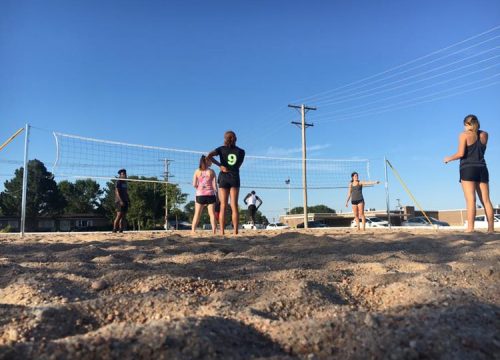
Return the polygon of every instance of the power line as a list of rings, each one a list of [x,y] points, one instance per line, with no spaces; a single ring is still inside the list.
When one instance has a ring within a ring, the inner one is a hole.
[[[374,95],[374,94],[386,92],[395,89],[411,85],[420,82],[441,76],[469,67],[494,59],[500,57],[500,55],[493,56],[486,59],[480,60],[474,63],[462,66],[455,69],[449,70],[439,74],[431,76],[427,78],[414,81],[400,86],[366,95],[360,95],[365,94],[370,91],[379,89],[408,80],[433,72],[440,69],[448,67],[491,51],[500,49],[500,45],[479,53],[454,62],[439,66],[435,68],[418,73],[411,76],[384,84],[373,88],[349,95],[341,96],[335,100],[331,100],[325,103],[319,102],[317,103],[327,106],[339,103],[356,100],[356,99]]]
[[[448,46],[412,60],[389,69],[381,72],[361,79],[339,87],[329,90],[318,93],[310,96],[295,100],[294,102],[308,101],[322,95],[334,92],[365,81],[375,78],[375,77],[389,73],[395,70],[414,63],[434,55],[440,53],[457,46],[482,36],[500,29],[500,24],[488,30]]]
[[[395,98],[399,97],[424,90],[433,87],[440,85],[466,77],[477,73],[483,71],[496,67],[500,65],[500,62],[485,68],[464,74],[445,80],[441,81],[425,86],[412,90],[401,93],[391,96],[365,103],[361,105],[357,105],[344,108],[340,108],[340,109],[332,112],[328,112],[321,115],[318,117],[321,118],[327,116],[344,112],[348,110],[352,110],[358,108],[366,107],[367,105],[374,104],[389,100]],[[398,88],[405,87],[403,86],[399,86],[389,90],[394,90]],[[367,98],[370,95],[366,95]],[[388,91],[382,91],[387,92]]]
[[[401,109],[425,103],[432,102],[443,99],[474,91],[478,90],[498,84],[500,84],[500,81],[496,81],[489,84],[484,85],[462,91],[457,92],[439,97],[435,97],[429,100],[418,101],[401,106],[396,105],[402,104],[409,101],[402,102],[388,106],[375,108],[346,116],[342,118],[326,120],[321,120],[320,123],[338,122],[351,119],[372,115],[374,115],[387,112]],[[420,99],[437,95],[435,94],[446,92],[444,91],[439,92],[424,96],[419,98]],[[469,83],[459,87],[467,86],[471,84]],[[382,108],[384,110],[377,111]],[[498,73],[495,77],[499,75]],[[445,91],[449,91],[449,89]]]
[[[363,88],[371,84],[373,84],[402,75],[402,74],[407,73],[411,71],[425,66],[448,57],[452,56],[478,46],[495,39],[500,38],[500,35],[494,37],[481,42],[459,50],[445,55],[432,60],[427,62],[393,74],[376,80],[371,81],[361,85],[355,87],[347,91],[347,93],[354,91],[358,89]],[[317,98],[315,102],[318,105],[324,102],[328,102],[328,100],[335,97],[334,95],[330,95]],[[345,94],[349,97],[350,95]],[[343,95],[343,93],[340,94]]]

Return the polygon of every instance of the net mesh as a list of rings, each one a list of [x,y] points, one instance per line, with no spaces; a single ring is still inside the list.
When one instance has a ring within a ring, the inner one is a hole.
[[[53,170],[54,176],[81,178],[110,179],[116,178],[118,169],[125,168],[129,176],[156,178],[158,182],[164,182],[168,172],[168,182],[179,184],[191,184],[193,173],[198,166],[200,157],[205,152],[131,144],[58,133],[54,133],[57,146],[57,155]],[[244,162],[240,170],[241,188],[282,189],[297,189],[302,188],[302,158],[283,158],[246,155]],[[345,187],[352,171],[360,173],[360,178],[369,179],[369,161],[364,159],[349,160],[327,159],[307,159],[307,189],[329,189]]]

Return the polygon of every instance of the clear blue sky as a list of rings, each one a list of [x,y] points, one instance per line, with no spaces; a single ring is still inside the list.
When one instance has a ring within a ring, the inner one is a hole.
[[[394,77],[352,92],[344,88],[320,98],[317,94],[361,80],[447,47],[500,25],[500,1],[199,1],[34,1],[2,0],[0,6],[0,141],[4,140],[27,122],[36,127],[85,136],[141,144],[207,151],[220,144],[223,132],[231,128],[237,132],[239,145],[253,155],[286,154],[299,157],[300,131],[288,122],[298,119],[297,113],[285,107],[296,99],[319,109],[307,119],[316,125],[308,130],[308,145],[322,150],[310,154],[316,158],[371,158],[371,178],[383,180],[383,155],[388,156],[423,206],[428,209],[464,208],[464,200],[458,180],[458,163],[443,165],[442,158],[455,152],[464,115],[475,113],[491,136],[486,157],[490,170],[492,202],[500,204],[500,85],[484,86],[498,80],[499,65],[500,28],[456,47],[462,53],[438,60],[443,53],[430,56],[412,65],[435,62],[404,74],[393,71]],[[51,163],[54,157],[54,144],[49,132],[34,131],[29,155]],[[265,204],[261,210],[271,219],[288,207],[288,193],[264,193]],[[310,205],[322,203],[339,210],[344,209],[345,190],[310,193]],[[383,185],[365,191],[368,207],[385,208],[385,197]],[[22,140],[18,139],[0,154],[0,159],[22,160]],[[404,205],[412,202],[391,175],[391,208],[400,199]],[[12,171],[13,165],[1,163],[2,182]],[[436,101],[422,102],[415,100],[435,92]],[[301,205],[300,193],[293,192],[292,206]],[[384,84],[394,90],[384,93],[374,87]],[[404,78],[428,70],[427,76]],[[442,74],[413,84],[409,82]],[[445,66],[455,62],[454,71]]]

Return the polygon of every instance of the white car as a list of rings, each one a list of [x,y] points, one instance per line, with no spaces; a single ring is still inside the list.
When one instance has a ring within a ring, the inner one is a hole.
[[[370,217],[366,217],[366,227],[388,227],[388,222],[377,217],[372,216]],[[356,227],[356,221],[353,219],[351,223],[351,227]],[[361,225],[361,218],[360,220],[360,227]]]
[[[242,225],[244,230],[245,229],[249,230],[252,229],[263,229],[265,228],[264,225],[260,224],[253,224],[250,222],[247,223]]]
[[[271,223],[267,225],[266,229],[269,230],[275,230],[290,229],[290,226],[286,224],[278,222],[276,223]]]
[[[428,220],[426,217],[422,216],[417,216],[404,221],[401,224],[401,226],[418,227],[446,227],[450,224],[444,221],[440,221],[432,217],[428,217]],[[429,222],[430,220],[431,224]]]
[[[487,220],[485,215],[480,215],[475,217],[474,227],[477,228],[487,228],[488,226]],[[497,228],[500,224],[500,214],[495,214],[494,217],[494,227]],[[464,227],[468,227],[468,222],[467,219],[464,223]]]

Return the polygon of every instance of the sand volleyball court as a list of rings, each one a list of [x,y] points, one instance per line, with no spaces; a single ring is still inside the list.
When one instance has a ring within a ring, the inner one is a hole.
[[[389,232],[372,230],[365,233],[331,229],[284,232],[246,231],[236,237],[213,237],[201,232],[195,238],[186,233],[65,234],[29,235],[22,240],[16,235],[1,235],[0,242],[0,359],[19,359],[117,359],[333,359],[494,359],[500,354],[500,233],[495,234],[406,230]]]

